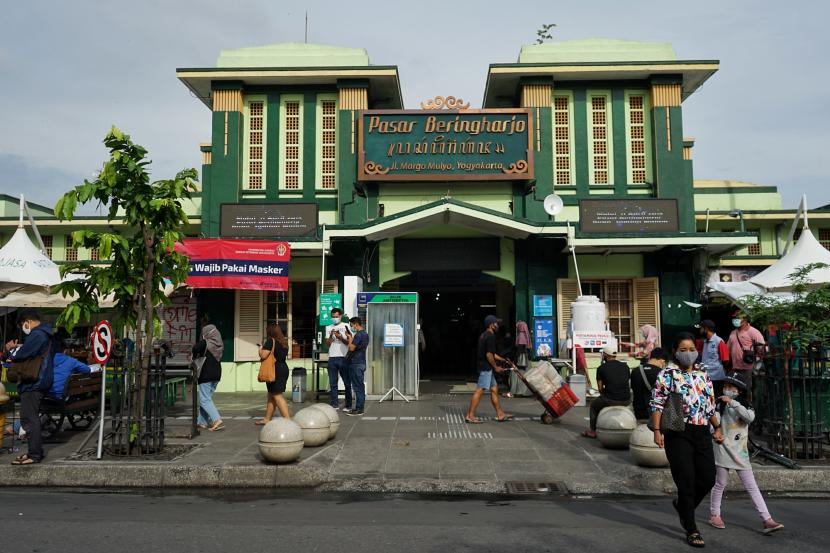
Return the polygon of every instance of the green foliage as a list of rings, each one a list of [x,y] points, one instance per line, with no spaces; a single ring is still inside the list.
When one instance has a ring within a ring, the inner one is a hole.
[[[543,44],[547,40],[552,40],[553,38],[551,33],[551,29],[557,26],[556,24],[543,24],[536,32],[537,37],[535,44]]]
[[[189,197],[195,189],[196,169],[183,169],[172,179],[150,181],[146,149],[132,142],[129,136],[113,126],[103,141],[111,154],[95,180],[86,180],[60,198],[55,206],[55,214],[61,221],[72,220],[77,207],[92,201],[108,207],[108,221],[121,223],[118,232],[83,229],[72,233],[73,244],[99,249],[99,257],[107,266],[95,266],[89,262],[79,262],[63,265],[60,272],[85,275],[82,279],[67,281],[56,287],[64,295],[73,294],[76,299],[62,313],[58,322],[70,329],[80,321],[89,319],[98,309],[99,301],[113,295],[119,319],[130,329],[143,323],[139,319],[149,278],[152,291],[151,305],[157,306],[168,301],[163,292],[165,278],[176,285],[186,280],[188,267],[187,258],[173,250],[174,245],[183,239],[188,220],[180,201]],[[154,324],[158,322],[154,309]]]
[[[828,267],[823,263],[811,263],[797,268],[789,277],[793,283],[792,299],[784,300],[771,295],[760,294],[749,298],[745,301],[746,310],[751,316],[754,325],[761,327],[776,326],[779,331],[782,343],[787,347],[793,346],[804,347],[815,341],[830,342],[830,285],[826,284],[816,286],[811,284],[809,276],[812,271]]]

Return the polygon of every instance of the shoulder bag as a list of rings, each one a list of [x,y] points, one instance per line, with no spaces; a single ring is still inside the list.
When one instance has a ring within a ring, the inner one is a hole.
[[[643,367],[643,365],[639,365],[639,372],[641,376],[643,382],[648,391],[650,392],[652,391],[652,387],[649,383],[645,374]]]
[[[269,383],[276,381],[276,361],[274,356],[274,352],[276,345],[276,339],[272,339],[272,348],[269,355],[261,363],[258,375],[258,382]]]
[[[683,432],[685,429],[685,422],[684,403],[683,396],[677,391],[676,370],[672,372],[672,389],[664,405],[660,423],[660,429],[663,433],[664,431]]]
[[[196,380],[200,379],[201,372],[206,359],[207,352],[205,352],[205,355],[196,358],[192,358],[190,364],[191,369],[194,373]]]
[[[12,383],[23,384],[33,383],[38,381],[42,363],[44,359],[44,355],[39,355],[31,359],[18,362],[12,362],[8,370],[7,375],[8,381]]]

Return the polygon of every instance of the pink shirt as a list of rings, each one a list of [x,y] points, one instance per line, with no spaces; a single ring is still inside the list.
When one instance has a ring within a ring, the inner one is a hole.
[[[761,332],[753,327],[749,326],[746,330],[736,329],[731,333],[727,344],[730,352],[732,364],[732,368],[736,370],[748,370],[753,368],[752,364],[748,364],[743,361],[743,354],[744,350],[752,349],[753,342],[763,345],[765,341]]]

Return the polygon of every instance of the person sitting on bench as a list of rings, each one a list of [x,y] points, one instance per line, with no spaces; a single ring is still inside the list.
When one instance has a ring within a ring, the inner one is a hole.
[[[64,399],[64,394],[66,382],[72,374],[89,374],[91,370],[89,366],[69,356],[62,353],[56,353],[54,360],[54,376],[52,385],[47,394],[49,396],[58,399]]]

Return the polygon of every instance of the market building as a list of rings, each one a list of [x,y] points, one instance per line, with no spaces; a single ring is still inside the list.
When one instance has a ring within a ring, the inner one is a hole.
[[[708,278],[733,278],[775,260],[795,212],[783,209],[776,188],[729,181],[693,181],[693,140],[685,136],[682,105],[719,70],[717,60],[679,60],[670,45],[612,40],[590,40],[523,46],[516,63],[490,65],[481,109],[470,109],[468,100],[444,95],[425,100],[417,109],[404,109],[397,66],[372,66],[365,50],[305,44],[286,44],[222,51],[216,67],[177,69],[177,76],[210,111],[212,134],[203,151],[202,181],[188,235],[203,238],[285,241],[290,246],[289,283],[285,291],[201,289],[193,293],[199,314],[217,324],[227,343],[221,391],[256,391],[257,350],[267,320],[278,320],[291,340],[290,366],[309,366],[320,331],[320,294],[344,293],[347,314],[365,313],[357,293],[417,293],[417,313],[428,346],[418,369],[410,365],[404,393],[417,396],[418,378],[466,377],[472,370],[475,343],[484,314],[495,313],[512,327],[519,320],[546,331],[554,350],[565,334],[572,301],[579,295],[578,270],[583,294],[594,294],[607,304],[610,327],[619,341],[632,342],[642,324],[656,325],[666,337],[699,321],[700,310],[688,304],[701,301]],[[45,215],[38,224],[54,237],[55,256],[86,255],[63,246],[62,226]],[[830,213],[819,212],[815,231],[822,243],[830,243]],[[368,393],[383,394],[390,382],[377,373]],[[544,200],[555,193],[562,205],[553,216],[546,211]],[[0,234],[11,235],[10,213],[2,213]]]

